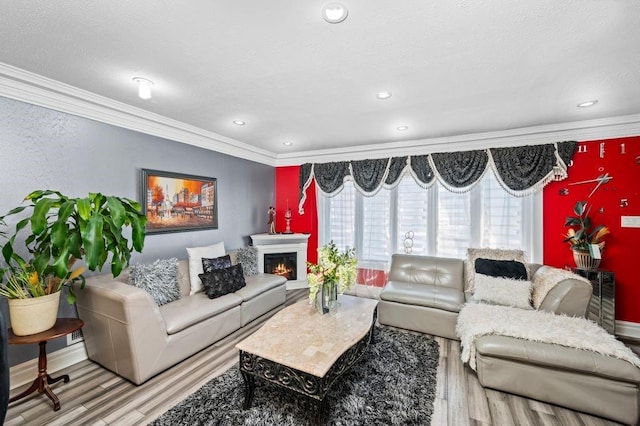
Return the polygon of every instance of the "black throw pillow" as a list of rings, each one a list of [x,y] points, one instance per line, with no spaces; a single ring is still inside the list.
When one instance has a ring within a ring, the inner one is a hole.
[[[246,286],[242,266],[239,264],[227,268],[215,270],[207,273],[199,274],[199,276],[203,284],[204,290],[208,297],[212,299],[234,292]]]
[[[503,277],[520,280],[527,280],[528,278],[526,269],[523,263],[513,260],[495,260],[491,259],[477,258],[475,262],[475,272],[486,275],[496,277]]]
[[[214,270],[227,268],[232,266],[232,261],[231,263],[230,255],[226,255],[215,258],[202,258],[203,270],[205,274]]]

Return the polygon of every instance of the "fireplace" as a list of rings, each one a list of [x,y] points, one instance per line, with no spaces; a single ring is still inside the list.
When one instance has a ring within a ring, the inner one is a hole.
[[[267,273],[271,273],[285,277],[287,281],[286,285],[287,289],[306,288],[308,287],[306,276],[307,246],[308,234],[266,234],[261,234],[251,235],[253,244],[258,253],[258,269]]]
[[[297,277],[297,252],[290,252],[288,253],[268,253],[264,254],[264,272],[273,274],[285,277],[288,280],[295,280]]]

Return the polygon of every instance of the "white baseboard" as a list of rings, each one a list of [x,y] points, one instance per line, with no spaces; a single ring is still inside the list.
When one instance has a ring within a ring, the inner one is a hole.
[[[66,347],[60,350],[47,354],[47,372],[51,374],[61,370],[72,365],[88,359],[84,342],[80,342]],[[36,358],[22,363],[10,368],[10,387],[12,390],[23,385],[33,382],[38,374],[38,359]]]
[[[640,323],[621,321],[617,320],[616,325],[615,334],[621,336],[640,340]]]

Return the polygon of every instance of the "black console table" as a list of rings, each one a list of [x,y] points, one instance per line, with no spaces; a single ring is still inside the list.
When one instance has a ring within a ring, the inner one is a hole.
[[[585,270],[575,268],[573,272],[588,279],[591,283],[593,287],[593,292],[588,311],[587,317],[600,325],[610,333],[615,335],[615,276],[613,272],[600,270]]]

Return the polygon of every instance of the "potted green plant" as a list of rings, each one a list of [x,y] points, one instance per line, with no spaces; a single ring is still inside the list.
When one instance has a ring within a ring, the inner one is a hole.
[[[315,303],[318,310],[324,314],[332,310],[337,309],[337,295],[350,289],[356,280],[357,264],[355,249],[348,249],[341,253],[333,241],[318,249],[318,260],[317,264],[306,262],[309,269],[307,276],[310,290],[309,299],[311,304]]]
[[[113,276],[118,276],[128,264],[133,251],[141,252],[144,244],[146,219],[138,203],[129,199],[92,193],[83,198],[71,198],[57,191],[39,190],[31,193],[25,199],[30,205],[16,207],[0,218],[0,224],[6,224],[6,218],[14,215],[23,216],[26,209],[31,214],[19,220],[15,226],[15,230],[7,239],[2,248],[2,255],[7,266],[0,270],[0,294],[8,298],[12,328],[17,329],[12,305],[34,303],[41,304],[46,297],[59,301],[59,294],[63,286],[79,281],[84,286],[83,267],[73,269],[75,262],[82,258],[90,271],[100,270],[109,259]],[[26,260],[16,251],[17,237],[23,231],[27,233],[24,239],[18,240],[25,245],[30,258]],[[73,289],[70,285],[67,301],[72,304],[76,301]],[[123,230],[131,227],[131,243],[123,234]],[[54,312],[57,316],[57,304]],[[8,278],[4,284],[5,274]]]
[[[600,251],[604,250],[605,242],[602,238],[609,233],[609,229],[603,225],[594,226],[589,215],[590,208],[587,208],[587,201],[578,201],[574,207],[575,216],[567,216],[565,222],[565,226],[570,227],[565,236],[564,242],[569,243],[574,255],[574,259],[578,268],[590,270],[597,268],[601,259],[596,259],[591,256],[590,245],[597,245]]]

